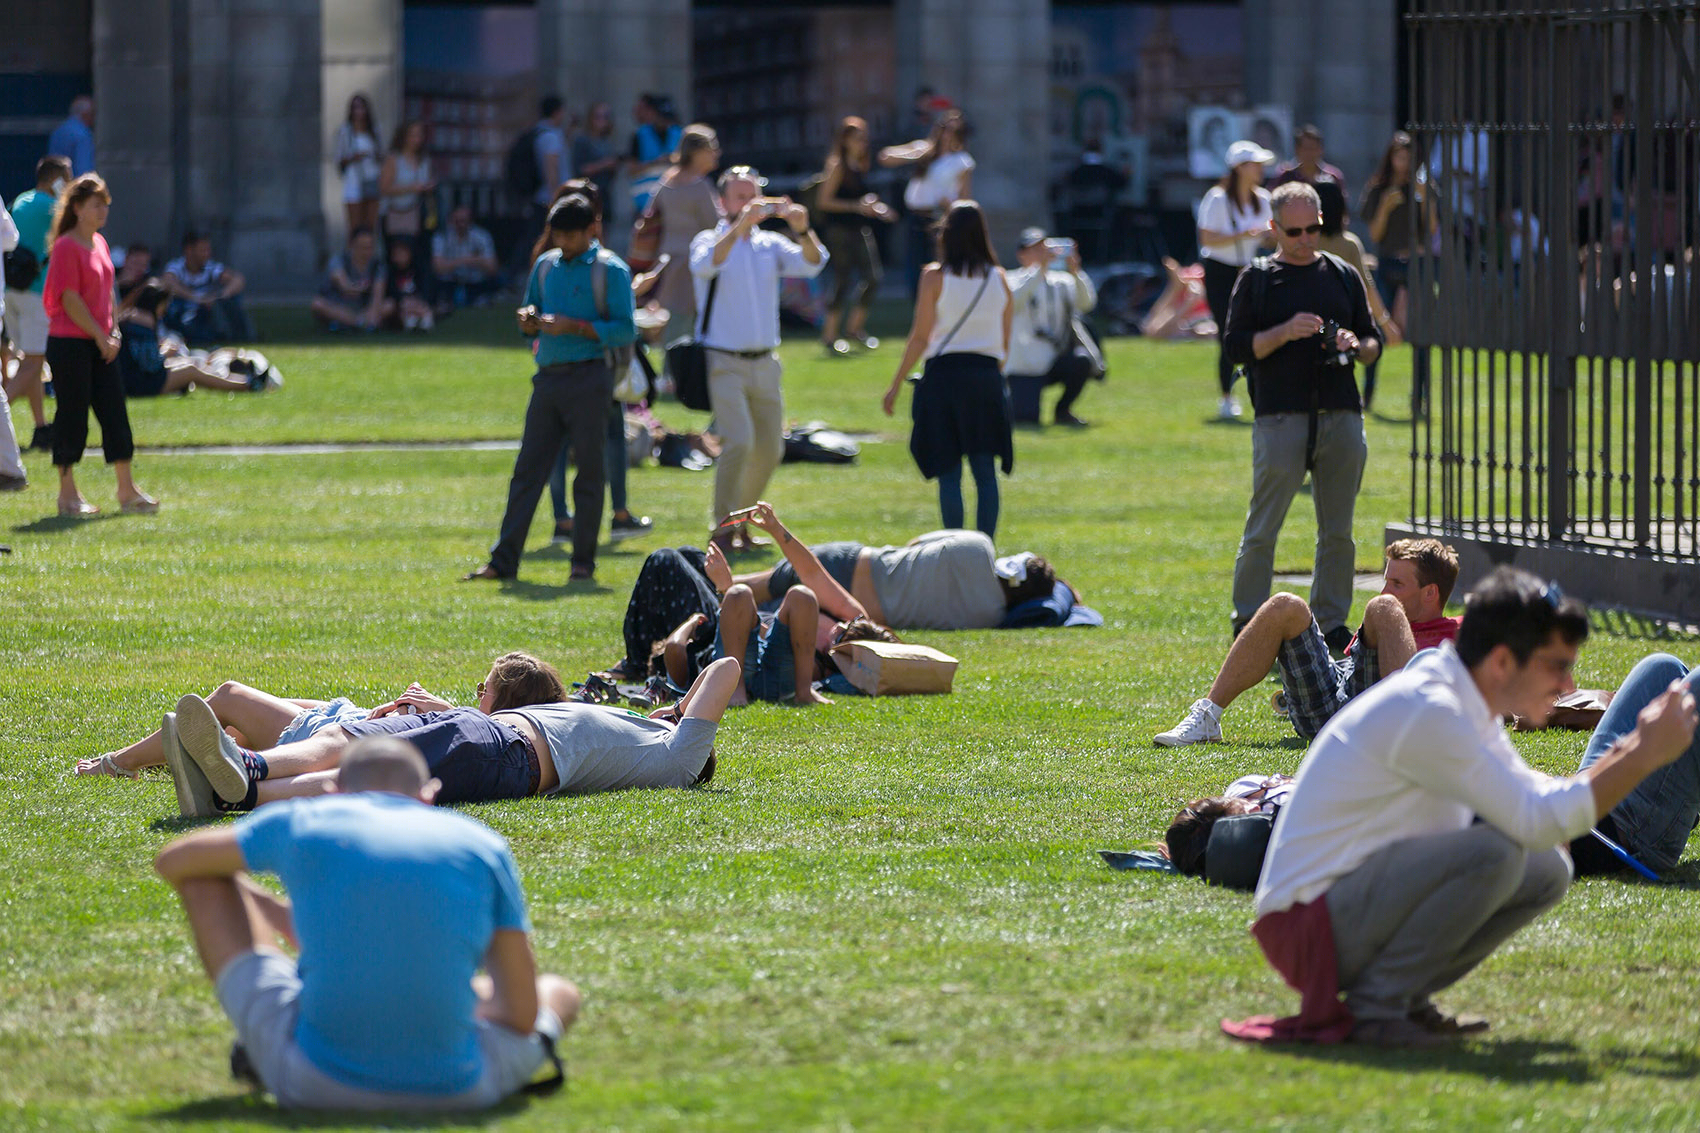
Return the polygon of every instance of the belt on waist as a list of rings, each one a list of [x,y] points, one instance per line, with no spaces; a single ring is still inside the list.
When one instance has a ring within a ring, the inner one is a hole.
[[[755,350],[735,350],[709,346],[704,346],[706,350],[724,354],[728,354],[749,359],[753,359],[766,357],[775,352],[772,348]]]
[[[557,362],[539,366],[538,370],[539,374],[549,374],[592,365],[605,365],[605,358],[600,357],[575,361]]]

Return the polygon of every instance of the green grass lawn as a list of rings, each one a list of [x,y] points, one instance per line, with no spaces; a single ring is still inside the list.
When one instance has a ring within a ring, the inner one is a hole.
[[[1101,630],[915,634],[963,660],[953,696],[734,710],[722,728],[713,789],[515,802],[471,809],[511,840],[528,888],[541,964],[581,983],[587,1007],[566,1048],[574,1080],[565,1095],[448,1125],[522,1129],[1695,1129],[1700,1018],[1692,990],[1700,933],[1687,886],[1589,881],[1445,998],[1497,1021],[1488,1039],[1441,1053],[1246,1049],[1221,1037],[1217,1020],[1295,1004],[1247,935],[1250,898],[1183,880],[1111,872],[1092,851],[1153,840],[1176,807],[1249,771],[1292,770],[1303,750],[1254,693],[1227,714],[1228,745],[1169,751],[1150,744],[1203,690],[1227,643],[1228,577],[1248,493],[1250,429],[1216,423],[1210,349],[1122,340],[1110,345],[1111,378],[1080,403],[1094,429],[1020,434],[998,544],[1044,552],[1107,618]],[[0,497],[5,648],[0,663],[0,1128],[342,1128],[341,1121],[288,1117],[239,1093],[224,1072],[229,1030],[200,971],[175,902],[148,862],[180,823],[168,777],[76,781],[69,765],[145,734],[180,695],[232,677],[287,695],[387,699],[413,679],[465,704],[493,654],[527,648],[576,678],[617,659],[626,593],[647,550],[704,538],[712,476],[650,467],[631,474],[633,508],[656,518],[656,535],[604,554],[595,586],[573,585],[541,513],[517,583],[461,585],[496,533],[512,454],[447,448],[423,451],[242,455],[141,453],[136,476],[164,505],[155,518],[53,519],[52,468],[30,455],[31,490]],[[206,395],[131,404],[143,446],[516,438],[530,376],[522,344],[493,312],[455,318],[430,340],[316,338],[281,316],[266,347],[289,383],[276,395]],[[786,347],[790,413],[877,435],[855,467],[784,466],[769,497],[804,538],[897,542],[937,525],[936,497],[912,470],[904,428],[877,407],[901,344],[894,339],[873,358],[826,360],[804,340]],[[1409,424],[1373,416],[1370,463],[1356,517],[1360,567],[1377,569],[1383,525],[1407,517]],[[1612,686],[1654,642],[1601,635],[1585,650],[1579,683]],[[1278,569],[1308,570],[1314,525],[1301,495],[1279,548]],[[1538,767],[1571,771],[1583,738],[1549,733],[1517,740]],[[1378,406],[1397,413],[1409,387],[1404,356],[1384,368]],[[112,510],[112,479],[92,461],[81,472],[89,497]]]

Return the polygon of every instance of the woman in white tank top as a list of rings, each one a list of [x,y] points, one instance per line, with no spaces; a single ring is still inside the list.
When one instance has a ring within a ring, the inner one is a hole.
[[[882,402],[885,413],[892,416],[898,395],[912,367],[924,357],[926,365],[913,395],[910,451],[925,479],[937,479],[944,528],[962,528],[966,516],[961,481],[964,458],[974,479],[977,493],[976,528],[994,537],[1000,503],[996,466],[1000,460],[1006,476],[1013,467],[1013,438],[1001,365],[1007,356],[1012,310],[1009,287],[993,251],[983,214],[975,201],[967,200],[952,203],[938,229],[939,262],[927,265],[921,276],[912,325],[902,359]]]

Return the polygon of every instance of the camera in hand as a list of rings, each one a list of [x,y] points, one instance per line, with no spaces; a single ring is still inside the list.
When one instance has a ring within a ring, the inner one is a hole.
[[[1322,352],[1324,365],[1350,367],[1358,355],[1358,348],[1354,346],[1348,350],[1340,350],[1335,343],[1341,327],[1333,320],[1325,320],[1318,334],[1320,348]]]

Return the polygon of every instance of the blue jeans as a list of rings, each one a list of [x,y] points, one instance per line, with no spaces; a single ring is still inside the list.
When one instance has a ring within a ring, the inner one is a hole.
[[[1652,773],[1610,812],[1625,848],[1656,872],[1666,872],[1677,864],[1700,814],[1700,734],[1676,761]],[[1580,766],[1585,769],[1595,762],[1612,744],[1635,729],[1639,711],[1667,689],[1672,681],[1681,679],[1696,696],[1700,696],[1700,670],[1692,670],[1670,654],[1655,653],[1639,662],[1622,685],[1590,738]]]
[[[604,473],[608,486],[609,500],[612,511],[618,513],[627,509],[627,455],[623,408],[616,403],[611,403],[604,449]],[[557,525],[573,521],[565,490],[565,477],[572,448],[571,443],[562,445],[548,482],[554,518]]]
[[[1000,492],[996,474],[996,455],[992,453],[969,453],[966,457],[977,491],[976,528],[989,537],[994,537],[1000,510]],[[966,515],[961,483],[962,471],[959,461],[954,467],[941,472],[937,477],[943,528],[961,529]]]

